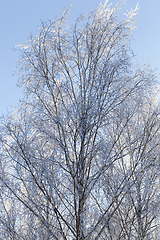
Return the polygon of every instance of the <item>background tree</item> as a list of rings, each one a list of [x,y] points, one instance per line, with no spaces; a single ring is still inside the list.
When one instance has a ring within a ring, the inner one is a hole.
[[[159,135],[157,134],[159,130],[159,121],[157,121],[158,114],[158,109],[154,109],[153,105],[145,99],[142,105],[138,107],[135,112],[116,144],[118,149],[121,149],[120,157],[115,166],[117,173],[113,175],[113,180],[110,175],[110,181],[108,185],[108,188],[113,195],[115,190],[113,187],[117,182],[119,183],[121,179],[125,180],[126,194],[113,219],[111,219],[110,224],[116,234],[116,239],[157,239],[159,235],[153,237],[153,233],[160,228],[156,220],[159,213],[159,141]],[[123,109],[118,115],[118,119],[115,115],[116,122],[122,124],[126,112],[130,111],[129,104],[127,104],[127,111]],[[114,224],[115,228],[111,225]]]
[[[159,215],[153,208],[151,202],[156,204],[158,210],[159,202],[156,190],[158,186],[158,153],[159,109],[152,101],[152,88],[155,84],[156,77],[153,70],[146,66],[142,68],[134,66],[134,56],[130,48],[131,35],[133,28],[133,18],[136,13],[137,8],[128,13],[125,18],[121,18],[117,13],[120,8],[118,3],[114,9],[107,5],[107,0],[104,5],[101,5],[87,16],[82,15],[78,18],[73,26],[68,26],[67,22],[69,11],[65,11],[58,20],[43,22],[36,37],[31,36],[29,40],[20,46],[21,56],[19,85],[23,88],[24,97],[14,114],[2,120],[1,149],[1,216],[2,238],[9,239],[73,239],[77,240],[88,239],[147,239],[154,224]],[[149,172],[149,179],[145,176]],[[149,188],[150,181],[153,187]]]

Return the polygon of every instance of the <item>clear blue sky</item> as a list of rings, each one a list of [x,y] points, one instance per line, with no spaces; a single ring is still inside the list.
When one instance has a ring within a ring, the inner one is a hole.
[[[12,76],[14,71],[16,68],[16,62],[18,58],[18,52],[13,51],[13,47],[24,42],[30,34],[36,32],[41,20],[53,19],[59,16],[59,10],[63,11],[64,8],[68,7],[71,3],[76,3],[70,16],[74,18],[82,12],[88,12],[97,6],[102,0],[0,0],[0,75],[0,116],[11,110],[11,105],[15,107],[18,100],[22,97],[21,90],[16,86],[17,80],[17,76]],[[149,59],[156,59],[153,64],[153,68],[157,68],[160,74],[160,0],[128,0],[124,9],[125,12],[127,8],[129,11],[132,6],[134,8],[139,1],[139,8],[136,18],[136,28],[133,35],[135,41],[133,45],[133,49],[137,55],[137,62],[148,62]],[[118,0],[109,0],[109,3],[113,3],[113,7]]]

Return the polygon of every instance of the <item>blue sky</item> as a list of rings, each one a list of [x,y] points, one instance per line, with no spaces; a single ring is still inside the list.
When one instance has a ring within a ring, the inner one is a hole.
[[[13,74],[16,69],[16,62],[18,59],[19,54],[17,51],[13,51],[14,46],[22,43],[28,38],[30,34],[36,32],[41,20],[53,19],[59,16],[59,10],[63,11],[67,7],[71,4],[75,3],[71,16],[73,19],[82,12],[89,12],[99,4],[102,0],[57,0],[59,1],[51,0],[0,0],[0,30],[1,34],[0,41],[0,116],[11,110],[11,106],[16,106],[20,98],[22,98],[21,90],[16,85],[18,77]],[[153,66],[160,74],[160,0],[128,0],[123,9],[124,13],[128,9],[134,8],[139,1],[139,8],[136,18],[136,28],[134,31],[133,36],[135,40],[132,48],[137,55],[137,62],[147,62],[154,59]],[[109,0],[109,3],[113,3],[113,7],[117,2],[117,0]]]

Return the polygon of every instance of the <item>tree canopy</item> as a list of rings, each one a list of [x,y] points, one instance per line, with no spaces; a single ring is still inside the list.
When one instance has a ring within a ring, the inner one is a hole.
[[[132,32],[134,28],[134,17],[138,7],[122,16],[119,11],[122,4],[117,4],[114,8],[106,1],[89,14],[81,14],[71,27],[68,22],[70,12],[70,8],[63,13],[60,18],[41,23],[37,36],[32,36],[23,44],[18,46],[20,51],[19,72],[19,86],[23,89],[24,97],[13,113],[1,120],[0,147],[0,239],[15,239],[93,240],[107,239],[112,240],[159,239],[159,211],[160,207],[159,174],[159,104],[156,98],[158,85],[156,72],[146,65],[136,65],[134,54],[131,47]]]

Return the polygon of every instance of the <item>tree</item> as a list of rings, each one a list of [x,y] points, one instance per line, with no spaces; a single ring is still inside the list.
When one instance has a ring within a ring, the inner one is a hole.
[[[159,227],[157,215],[159,217],[159,144],[159,137],[157,133],[159,130],[159,124],[157,120],[158,111],[153,111],[154,107],[149,103],[144,101],[142,106],[136,109],[136,113],[132,119],[127,125],[120,138],[116,144],[118,149],[121,149],[119,160],[116,165],[117,177],[115,173],[112,180],[111,175],[110,177],[111,182],[109,184],[109,188],[111,188],[113,195],[115,188],[113,183],[120,181],[121,175],[123,180],[125,179],[125,186],[127,189],[126,194],[123,200],[110,224],[114,221],[115,227],[114,231],[117,234],[115,239],[159,239],[159,232],[155,238],[155,232]],[[124,111],[121,120],[121,124],[124,119]],[[126,144],[123,143],[125,139]],[[127,177],[129,173],[130,178]],[[118,123],[116,116],[115,118]]]
[[[130,47],[130,40],[134,22],[133,18],[136,13],[137,7],[126,15],[125,20],[116,14],[121,5],[117,4],[115,8],[107,7],[107,0],[104,5],[100,4],[98,8],[87,16],[82,15],[78,18],[73,26],[68,26],[67,21],[70,10],[66,10],[58,20],[43,22],[36,37],[31,36],[29,40],[19,47],[21,52],[19,86],[23,88],[24,98],[14,113],[2,120],[1,129],[1,203],[1,239],[61,239],[70,240],[95,239],[149,239],[149,235],[157,229],[155,222],[158,222],[159,214],[157,210],[159,206],[159,196],[156,190],[159,186],[158,166],[159,154],[159,105],[152,100],[153,92],[156,82],[156,75],[148,66],[136,67],[134,63],[134,55]],[[154,212],[153,202],[157,206]]]

